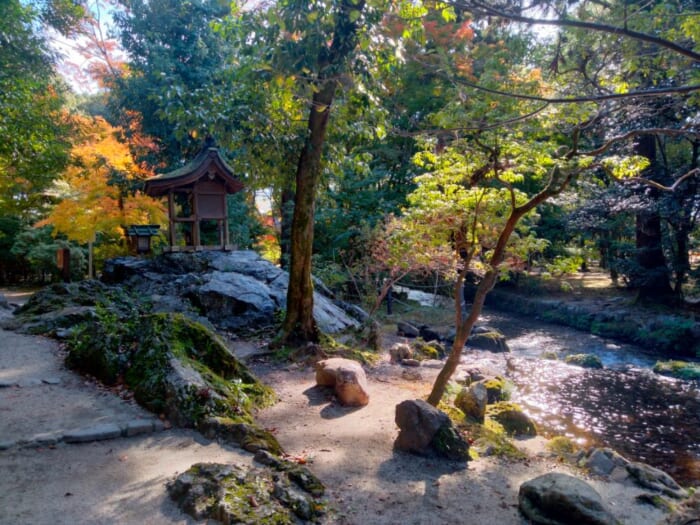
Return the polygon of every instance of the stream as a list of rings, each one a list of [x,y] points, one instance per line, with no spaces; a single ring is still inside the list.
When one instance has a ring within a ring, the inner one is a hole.
[[[511,399],[520,404],[533,419],[544,436],[565,435],[584,447],[595,446],[609,446],[630,459],[644,462],[666,471],[683,485],[700,485],[700,382],[676,380],[655,374],[650,369],[660,357],[636,346],[618,343],[569,328],[486,309],[479,323],[495,327],[507,337],[511,353],[505,354],[467,350],[462,359],[464,366],[494,370],[508,378],[515,386]],[[601,370],[580,368],[558,361],[539,358],[543,352],[555,352],[561,357],[569,353],[592,353],[598,355],[605,367]]]

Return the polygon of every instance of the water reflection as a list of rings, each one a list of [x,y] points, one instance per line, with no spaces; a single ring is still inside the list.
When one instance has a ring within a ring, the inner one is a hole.
[[[507,334],[511,353],[508,357],[479,351],[467,353],[464,357],[465,364],[491,369],[508,376],[516,386],[512,399],[522,405],[538,424],[544,435],[565,435],[585,446],[610,446],[630,459],[645,462],[667,471],[683,484],[700,485],[700,392],[698,383],[674,380],[654,374],[648,369],[657,359],[632,345],[618,345],[594,336],[562,327],[489,314],[487,322]],[[589,352],[597,354],[607,367],[601,370],[585,369],[539,358],[544,351],[567,353]]]

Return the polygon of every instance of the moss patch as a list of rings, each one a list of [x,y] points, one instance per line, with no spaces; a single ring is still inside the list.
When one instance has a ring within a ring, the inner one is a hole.
[[[78,326],[68,345],[67,364],[107,383],[113,383],[122,379],[133,392],[136,400],[151,411],[165,414],[175,425],[197,427],[211,417],[230,418],[248,429],[243,433],[223,433],[228,436],[239,435],[245,437],[236,442],[250,450],[262,448],[280,452],[279,443],[255,425],[252,413],[257,408],[271,404],[275,399],[274,391],[260,382],[228,349],[221,339],[205,326],[179,314],[150,314],[147,307],[133,300],[129,302],[120,296],[117,305],[110,303],[107,295],[103,294],[94,299],[97,305],[95,319]]]
[[[509,401],[512,387],[505,379],[497,375],[496,377],[484,380],[483,383],[487,390],[488,403],[496,403],[500,401]]]
[[[318,517],[323,510],[323,505],[287,477],[278,475],[276,471],[266,468],[251,468],[235,465],[207,464],[197,464],[168,484],[168,491],[172,499],[176,501],[182,510],[197,520],[212,520],[223,523],[237,523],[253,525],[284,525],[298,523],[298,520],[311,521]]]
[[[575,453],[577,447],[575,445],[570,439],[564,436],[556,436],[548,441],[546,445],[547,450],[556,455],[562,457]]]
[[[700,364],[683,361],[673,360],[669,361],[660,361],[655,364],[653,368],[653,371],[658,374],[686,380],[700,380]]]
[[[514,459],[522,459],[527,456],[513,444],[503,426],[492,420],[487,419],[483,425],[475,424],[469,426],[469,430],[474,440],[477,450],[481,455],[502,457]]]
[[[564,362],[571,365],[579,366],[585,368],[602,369],[603,365],[599,357],[593,354],[580,353],[582,354],[572,354],[568,355],[564,358]]]
[[[519,405],[509,402],[502,401],[488,406],[486,414],[488,419],[490,419],[501,425],[507,434],[512,435],[533,436],[537,436],[537,430],[533,421],[524,413]]]

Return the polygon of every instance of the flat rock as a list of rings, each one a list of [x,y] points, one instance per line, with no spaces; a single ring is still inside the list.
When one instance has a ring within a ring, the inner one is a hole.
[[[604,506],[601,497],[589,484],[575,477],[559,473],[548,473],[521,484],[519,491],[519,507],[522,513],[535,524],[544,525],[616,525],[617,521],[613,516]]]

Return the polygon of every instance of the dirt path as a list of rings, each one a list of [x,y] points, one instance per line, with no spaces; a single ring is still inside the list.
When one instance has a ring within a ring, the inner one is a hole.
[[[161,430],[152,414],[64,368],[60,350],[53,341],[0,330],[0,525],[34,524],[164,524],[192,522],[172,504],[166,493],[165,482],[200,461],[251,463],[251,454],[204,440],[197,432],[184,430]],[[142,433],[133,437],[121,437],[77,444],[65,443],[71,435],[104,438],[110,434],[105,431],[115,427]]]
[[[133,404],[64,368],[60,349],[53,341],[0,330],[0,435],[0,524],[147,524],[192,523],[168,499],[164,483],[197,462],[251,463],[250,454],[213,443],[188,430],[162,430],[155,418]],[[402,367],[384,362],[369,373],[371,404],[359,410],[339,407],[328,392],[315,387],[312,369],[257,363],[254,370],[280,395],[281,402],[258,415],[261,423],[273,431],[291,456],[304,459],[327,486],[330,511],[324,522],[343,524],[431,524],[460,523],[470,525],[525,524],[517,509],[517,491],[521,482],[551,470],[566,471],[566,467],[552,459],[535,455],[542,446],[537,440],[522,444],[534,450],[532,458],[519,462],[487,458],[471,462],[465,470],[443,462],[394,453],[392,447],[397,432],[394,422],[395,405],[402,400],[425,396],[437,369],[420,368],[422,379],[406,379]],[[592,480],[591,484],[599,491],[617,518],[626,525],[655,524],[663,515],[656,509],[633,502],[640,489]],[[87,428],[97,438],[105,438],[105,428],[116,428],[126,435],[131,427],[143,434],[78,444],[67,444],[67,437]]]
[[[358,410],[339,406],[328,391],[315,387],[314,372],[308,368],[290,367],[282,370],[268,366],[256,366],[256,372],[265,382],[274,386],[281,399],[280,403],[260,413],[257,419],[266,427],[272,429],[287,452],[293,456],[305,459],[327,487],[331,506],[338,510],[328,517],[328,523],[350,524],[405,525],[460,524],[475,525],[522,525],[528,522],[517,511],[517,497],[520,484],[539,475],[554,471],[571,473],[570,469],[553,458],[537,456],[543,451],[543,441],[537,438],[519,444],[529,453],[529,459],[521,461],[484,458],[469,463],[468,468],[460,469],[449,463],[393,452],[393,442],[398,432],[394,423],[395,405],[404,400],[426,396],[437,370],[421,368],[422,380],[405,380],[401,367],[385,362],[369,373],[371,404]],[[621,522],[628,525],[647,525],[656,523],[664,516],[658,509],[634,503],[634,498],[644,490],[620,484],[586,479],[602,496],[610,509]]]

